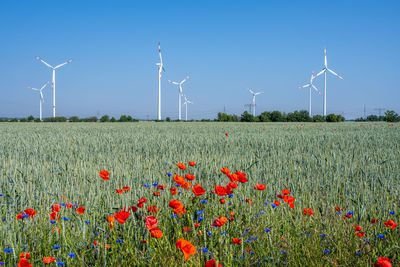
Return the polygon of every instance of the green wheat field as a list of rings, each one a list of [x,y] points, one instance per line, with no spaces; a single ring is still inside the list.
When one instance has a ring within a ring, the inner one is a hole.
[[[380,257],[389,257],[394,266],[400,266],[400,226],[395,226],[400,220],[400,124],[347,122],[343,123],[257,123],[177,122],[171,123],[141,122],[137,123],[0,123],[0,264],[7,266],[16,266],[23,251],[30,254],[29,262],[34,266],[46,265],[46,260],[52,259],[50,265],[80,266],[227,266],[373,266]],[[231,194],[220,196],[213,192],[216,185],[225,186],[232,181],[219,170],[226,167],[233,173],[239,171],[246,174],[247,182],[238,184]],[[148,216],[155,216],[163,236],[159,238],[151,236],[145,225]],[[193,174],[196,178],[192,180],[190,189],[179,188],[173,178],[175,174],[182,176]],[[177,248],[177,239],[185,239],[193,245],[196,251],[185,261],[183,249]],[[133,206],[125,223],[107,221],[122,210]],[[183,215],[175,214],[169,200],[180,200],[186,211]],[[286,188],[295,199],[293,209],[279,196]],[[199,197],[194,194],[192,189],[197,183],[207,191]],[[54,204],[62,204],[56,218],[50,218]],[[212,226],[220,216],[229,220],[221,226]],[[109,171],[109,180],[102,179],[98,173],[103,170]],[[138,200],[146,197],[145,206],[137,208]],[[255,190],[255,184],[265,184],[265,190]],[[130,186],[129,190],[118,194],[115,190]],[[28,216],[26,209],[36,210],[36,215]],[[185,171],[175,165],[181,162],[187,166]],[[302,214],[307,208],[312,210],[312,214]],[[84,213],[76,212],[79,207],[85,207]],[[172,195],[170,187],[176,187],[176,194]],[[196,166],[189,166],[188,161],[195,161]],[[234,238],[240,239],[240,244],[232,242]],[[155,205],[156,213],[148,211]],[[392,227],[385,225],[389,221],[393,221]],[[216,265],[208,261],[215,259]]]

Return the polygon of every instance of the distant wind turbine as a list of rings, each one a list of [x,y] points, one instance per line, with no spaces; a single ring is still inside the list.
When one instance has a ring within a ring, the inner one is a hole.
[[[155,64],[159,67],[158,70],[159,76],[158,100],[158,117],[157,115],[158,120],[160,120],[162,119],[161,114],[161,75],[163,70],[165,73],[164,65],[163,65],[161,52],[160,43],[158,43],[158,47],[159,51],[160,62]]]
[[[316,91],[321,95],[321,92],[314,86],[312,82],[314,77],[314,73],[313,71],[310,79],[310,83],[303,86],[298,87],[299,89],[303,88],[307,88],[308,86],[309,90],[309,114],[310,118],[312,116],[311,113],[311,94],[312,88]]]
[[[176,82],[169,80],[168,81],[173,84],[178,85],[178,90],[179,88],[178,95],[178,119],[181,120],[181,99],[183,95],[182,84],[188,80],[190,76],[187,76],[185,79],[180,82]]]
[[[56,91],[55,76],[55,70],[73,61],[72,60],[72,59],[68,61],[54,67],[50,65],[46,62],[40,58],[36,56],[36,58],[48,67],[52,69],[52,78],[53,96],[53,117],[57,116],[56,115],[56,111],[55,96]]]
[[[193,102],[189,101],[187,97],[185,95],[183,96],[184,98],[184,102],[183,106],[184,104],[186,109],[185,114],[185,121],[189,120],[188,119],[187,115],[188,113],[188,104],[194,104]]]
[[[327,71],[328,71],[339,78],[343,80],[344,79],[332,70],[327,67],[327,61],[326,48],[324,48],[324,67],[321,72],[320,72],[316,75],[315,75],[313,79],[317,77],[323,73],[324,73],[324,89],[323,106],[323,115],[326,116],[326,80]]]
[[[259,92],[255,93],[249,88],[248,87],[249,92],[253,95],[252,100],[251,107],[252,105],[253,116],[256,116],[255,105],[256,105],[255,102],[255,97],[260,94],[262,94],[265,92]]]
[[[40,110],[39,117],[41,121],[42,119],[42,101],[44,104],[44,99],[43,94],[42,92],[44,88],[48,85],[49,82],[48,82],[44,84],[40,89],[34,88],[28,86],[28,88],[36,91],[39,91],[40,95],[39,104],[40,102]]]

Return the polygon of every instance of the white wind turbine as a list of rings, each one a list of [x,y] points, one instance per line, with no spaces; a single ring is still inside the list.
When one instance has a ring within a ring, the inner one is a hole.
[[[309,90],[309,114],[310,118],[312,116],[311,113],[311,95],[312,87],[315,90],[321,95],[321,92],[314,86],[312,82],[314,77],[314,73],[313,71],[310,79],[310,83],[303,86],[298,87],[299,89],[303,88],[307,88],[308,86]]]
[[[188,108],[188,104],[194,104],[193,102],[189,101],[189,99],[185,96],[187,95],[183,95],[184,99],[184,103],[183,106],[184,104],[186,109],[185,114],[185,121],[187,121],[187,117],[188,111],[187,112]]]
[[[327,71],[328,71],[339,78],[343,80],[344,79],[332,70],[327,67],[327,61],[326,48],[324,48],[324,67],[321,72],[314,76],[313,79],[317,77],[323,73],[324,73],[324,89],[323,106],[323,115],[326,116],[326,79]]]
[[[161,114],[161,75],[163,70],[165,73],[164,65],[163,65],[161,52],[160,43],[158,43],[159,52],[160,62],[155,64],[159,67],[158,69],[159,77],[158,100],[158,120],[160,120],[162,119]]]
[[[178,90],[179,88],[178,95],[178,119],[181,120],[181,98],[183,95],[182,84],[188,80],[190,76],[187,76],[185,79],[180,82],[176,82],[169,80],[168,81],[173,84],[178,85]]]
[[[54,67],[49,64],[40,58],[36,56],[36,58],[48,67],[52,69],[52,78],[53,96],[53,117],[57,116],[56,115],[56,111],[55,96],[56,89],[55,78],[55,70],[73,61],[72,60],[72,59],[68,61]]]
[[[39,117],[41,121],[42,119],[42,101],[44,104],[44,99],[43,94],[42,92],[44,88],[48,85],[49,82],[48,82],[44,84],[40,89],[34,88],[28,86],[28,88],[36,91],[39,91],[40,95],[40,101],[39,99],[40,106],[40,110]]]
[[[257,116],[254,114],[256,114],[255,107],[255,97],[260,94],[262,94],[265,92],[259,92],[255,93],[249,88],[248,87],[249,92],[253,95],[251,107],[252,107],[253,115],[253,116]]]

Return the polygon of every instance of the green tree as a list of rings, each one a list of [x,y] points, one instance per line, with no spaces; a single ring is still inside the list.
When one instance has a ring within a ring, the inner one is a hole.
[[[241,116],[241,121],[244,122],[253,122],[258,121],[258,118],[249,113],[247,112],[249,111],[244,111]]]
[[[34,117],[31,115],[26,119],[31,122],[32,121],[34,121]]]
[[[282,122],[286,121],[286,116],[284,115],[279,111],[272,111],[271,114],[271,121],[274,122]]]
[[[80,121],[79,117],[75,116],[73,116],[69,118],[69,122],[79,122]]]
[[[109,116],[108,115],[104,115],[100,118],[100,122],[109,122],[110,120]]]
[[[336,114],[331,113],[333,114],[328,114],[326,117],[326,121],[329,122],[337,122],[337,118]]]
[[[396,122],[400,121],[400,117],[399,116],[395,111],[391,110],[387,110],[385,113],[385,117],[384,120],[388,122]]]
[[[166,117],[166,121],[169,122],[171,121],[171,118],[170,117]]]
[[[314,115],[312,119],[313,122],[324,122],[325,121],[323,117],[324,116],[318,115]]]
[[[112,117],[110,120],[110,122],[116,122],[117,121],[115,117]]]
[[[264,122],[271,122],[271,113],[266,111],[264,112],[262,112],[259,116],[259,121]]]

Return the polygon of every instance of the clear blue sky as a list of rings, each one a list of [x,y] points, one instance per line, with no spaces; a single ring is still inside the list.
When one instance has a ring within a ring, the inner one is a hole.
[[[188,74],[192,76],[184,86],[184,91],[195,104],[189,107],[189,118],[214,117],[218,111],[241,114],[251,99],[246,87],[266,93],[257,97],[257,112],[267,110],[289,111],[308,108],[308,89],[298,90],[297,86],[307,83],[312,70],[319,71],[323,66],[323,47],[327,46],[328,66],[344,77],[344,81],[328,75],[327,112],[344,113],[347,118],[361,117],[365,103],[368,113],[374,113],[373,109],[382,107],[400,112],[400,84],[399,80],[400,44],[400,1],[253,1],[204,0],[200,1],[91,1],[85,0],[31,1],[5,0],[0,3],[1,58],[0,63],[0,117],[38,116],[38,95],[25,87],[29,86],[38,87],[51,78],[51,71],[33,57],[38,55],[54,66],[72,57],[73,62],[57,70],[57,116],[121,115],[128,114],[141,119],[156,118],[158,83],[156,64],[158,60],[157,42],[161,42],[166,72],[163,76],[162,93],[163,117],[177,118],[178,90],[166,80],[181,80]],[[49,87],[45,92],[44,117],[51,117],[52,93]],[[313,114],[322,114],[322,97],[313,93]],[[323,79],[318,79],[314,84],[323,91]]]

